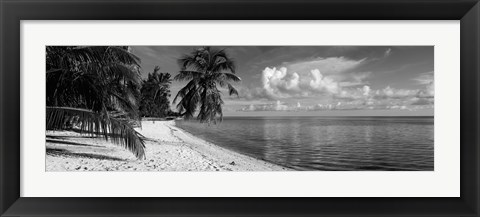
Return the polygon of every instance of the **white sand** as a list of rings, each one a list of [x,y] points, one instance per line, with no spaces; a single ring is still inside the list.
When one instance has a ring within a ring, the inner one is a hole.
[[[280,171],[289,169],[234,152],[220,147],[193,136],[176,127],[174,121],[142,121],[142,128],[137,130],[147,138],[146,145],[146,160],[137,160],[132,153],[102,138],[91,138],[74,132],[62,131],[48,131],[46,147],[47,151],[46,160],[46,171],[53,171]]]

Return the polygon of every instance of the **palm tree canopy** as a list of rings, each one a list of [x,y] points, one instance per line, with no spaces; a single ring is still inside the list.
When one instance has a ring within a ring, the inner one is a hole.
[[[180,99],[177,108],[184,117],[188,119],[193,117],[199,107],[200,109],[196,118],[202,122],[215,122],[222,119],[223,115],[222,108],[223,101],[221,97],[221,92],[218,88],[217,85],[228,90],[229,95],[238,95],[238,92],[230,82],[238,82],[242,80],[235,74],[235,64],[233,59],[226,54],[225,50],[216,49],[209,47],[204,47],[193,51],[189,54],[185,55],[178,60],[181,69],[179,73],[175,76],[175,80],[182,81],[188,81],[187,85],[180,90],[174,99],[174,103]]]
[[[109,110],[116,110],[124,113],[132,118],[136,118],[138,114],[135,96],[139,90],[141,83],[139,60],[136,56],[119,47],[103,47],[98,46],[88,47],[78,47],[48,46],[47,51],[47,105],[52,106],[59,106],[78,107],[92,110],[98,112]]]
[[[144,158],[144,146],[143,137],[134,130],[132,123],[139,119],[138,108],[136,99],[139,94],[141,84],[140,69],[139,63],[140,59],[128,51],[126,47],[86,46],[47,46],[46,51],[47,95],[47,130],[70,129],[74,124],[78,127],[81,133],[92,134],[102,134],[107,139],[111,139],[114,143],[119,144],[133,152],[139,158]]]
[[[156,66],[153,72],[148,74],[148,78],[143,82],[141,90],[140,112],[141,116],[156,117],[165,117],[171,113],[169,97],[170,97],[170,86],[172,81],[170,73],[164,73],[160,72],[160,67]]]

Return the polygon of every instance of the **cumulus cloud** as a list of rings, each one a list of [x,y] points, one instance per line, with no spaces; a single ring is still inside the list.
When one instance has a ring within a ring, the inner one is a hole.
[[[332,110],[377,109],[406,109],[411,110],[429,108],[433,108],[434,104],[434,89],[433,72],[422,73],[418,77],[414,78],[419,88],[415,89],[401,89],[388,86],[381,88],[372,88],[367,80],[370,76],[371,72],[357,72],[350,70],[363,61],[350,61],[343,58],[329,58],[327,59],[317,60],[317,67],[320,60],[330,67],[321,66],[327,71],[317,68],[310,69],[314,64],[310,63],[302,68],[300,65],[292,65],[295,67],[267,67],[262,71],[261,78],[262,86],[258,88],[250,88],[245,90],[244,99],[258,99],[267,100],[267,103],[263,102],[244,106],[239,110],[246,111],[307,111]],[[335,62],[343,62],[336,68],[326,63],[332,63]],[[302,69],[308,69],[308,71],[297,71],[291,70],[291,68]],[[387,49],[386,54],[392,51]],[[299,101],[293,99],[303,99]],[[346,69],[351,71],[345,72]]]
[[[332,78],[323,76],[319,70],[315,69],[311,71],[311,74],[313,78],[310,82],[309,85],[312,89],[316,91],[330,93],[330,94],[334,94],[338,93],[339,89],[339,84],[333,79]]]
[[[288,92],[299,92],[299,82],[300,76],[296,73],[292,73],[290,76],[287,72],[287,68],[283,67],[277,70],[277,68],[270,68],[268,67],[263,70],[262,75],[262,85],[264,90],[267,95],[272,98],[285,96]]]
[[[348,76],[326,75],[318,69],[311,70],[307,73],[290,72],[285,66],[278,69],[275,67],[272,68],[268,67],[262,71],[262,91],[265,98],[270,99],[277,99],[302,96],[301,97],[324,95],[335,95],[339,93],[346,87],[355,87],[364,84],[364,79],[368,77],[370,73],[353,73]],[[248,92],[257,92],[257,96],[259,95],[258,90],[248,90]]]
[[[370,93],[370,87],[369,86],[365,86],[362,88],[363,94],[363,96],[368,96]]]
[[[417,79],[422,84],[430,82],[421,89],[396,89],[389,86],[382,89],[372,90],[367,84],[362,87],[346,85],[342,85],[342,81],[338,80],[338,78],[333,76],[325,76],[320,70],[316,69],[311,70],[310,75],[300,76],[297,72],[289,73],[287,68],[283,67],[279,69],[266,67],[262,73],[262,90],[252,90],[248,91],[251,95],[252,91],[257,97],[263,94],[269,99],[277,99],[293,97],[299,97],[330,96],[335,98],[352,99],[356,99],[372,97],[376,99],[402,99],[411,97],[426,98],[434,98],[434,84],[432,79],[428,80],[427,76],[423,76]],[[363,76],[351,77],[357,81],[361,81],[367,77],[364,73]]]
[[[346,110],[369,109],[391,109],[412,110],[429,108],[433,108],[434,102],[432,86],[427,85],[422,89],[415,89],[411,90],[405,89],[398,89],[388,86],[384,88],[375,90],[366,84],[363,87],[347,88],[338,87],[338,90],[328,92],[328,85],[321,82],[311,82],[313,87],[321,89],[330,95],[323,97],[313,96],[306,98],[301,102],[311,102],[309,103],[300,103],[300,101],[296,101],[288,103],[278,100],[269,103],[255,104],[243,107],[241,111],[310,111],[333,110]],[[318,76],[315,81],[323,80],[323,76]],[[324,102],[313,104],[316,99]],[[287,100],[296,99],[294,98],[284,98]]]
[[[364,85],[366,86],[354,88],[344,88],[335,95],[332,97],[339,99],[351,100],[358,99],[368,99],[373,96],[370,86]]]
[[[262,72],[262,90],[265,98],[272,99],[277,99],[300,96],[304,97],[313,95],[324,94],[330,95],[338,93],[342,87],[358,86],[364,84],[364,80],[370,75],[370,72],[347,72],[362,64],[367,59],[353,60],[342,57],[331,57],[329,58],[318,58],[313,60],[288,63],[284,63],[282,67],[266,67]]]

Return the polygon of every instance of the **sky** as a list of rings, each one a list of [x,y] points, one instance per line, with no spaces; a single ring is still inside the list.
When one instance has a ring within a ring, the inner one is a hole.
[[[239,96],[229,96],[226,89],[223,93],[224,104],[223,111],[226,116],[314,116],[318,115],[343,116],[433,116],[434,110],[434,46],[220,46],[236,62],[236,73],[243,81],[233,84],[239,92]],[[131,52],[141,58],[142,76],[146,77],[148,73],[153,71],[155,66],[159,66],[161,72],[167,72],[175,76],[180,69],[177,63],[178,58],[202,46],[131,46]],[[171,88],[172,95],[171,101],[186,82],[173,81]]]

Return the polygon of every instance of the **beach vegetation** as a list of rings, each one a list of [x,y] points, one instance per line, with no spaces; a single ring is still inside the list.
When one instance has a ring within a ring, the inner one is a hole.
[[[140,101],[139,112],[142,117],[158,117],[162,118],[168,116],[172,113],[170,107],[170,86],[172,82],[171,75],[168,73],[160,72],[160,67],[156,66],[153,72],[148,74],[147,79],[142,83]]]
[[[133,128],[141,122],[137,103],[137,98],[140,94],[141,83],[139,58],[130,52],[128,47],[108,46],[46,46],[46,105],[46,124],[47,130],[75,130],[82,134],[101,136],[131,151],[138,159],[145,158],[145,138]]]
[[[235,73],[235,61],[229,56],[225,50],[208,47],[202,47],[191,52],[178,59],[178,63],[181,69],[174,79],[178,81],[186,81],[187,83],[177,94],[172,103],[178,102],[177,107],[178,112],[186,119],[192,119],[196,113],[198,121],[205,123],[215,123],[222,120],[223,116],[222,106],[224,103],[222,99],[222,92],[219,87],[225,89],[229,95],[238,95],[238,92],[232,84],[232,82],[238,82],[242,80]]]

